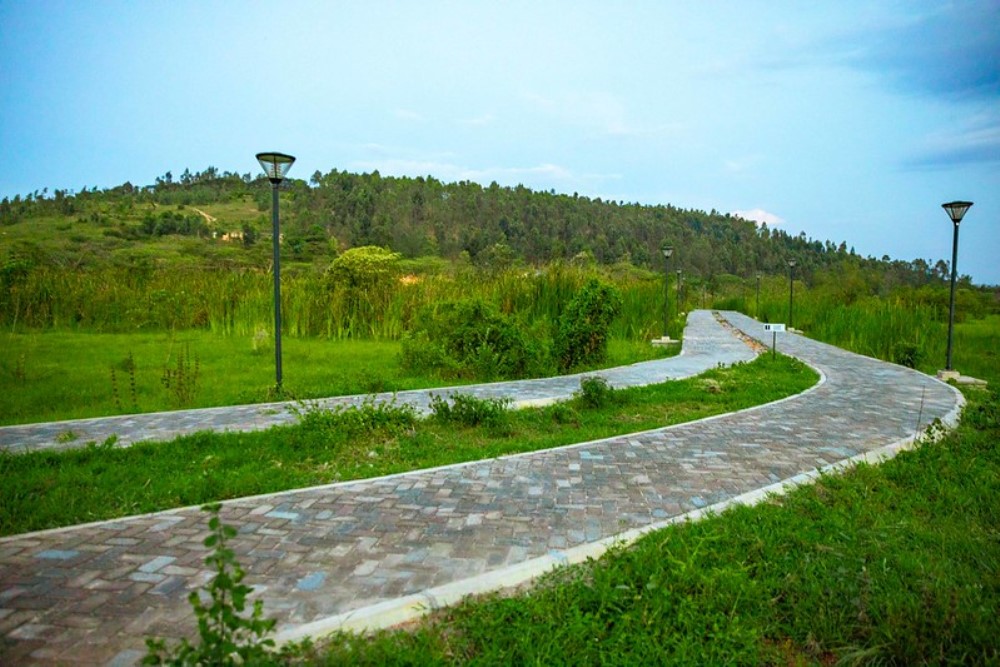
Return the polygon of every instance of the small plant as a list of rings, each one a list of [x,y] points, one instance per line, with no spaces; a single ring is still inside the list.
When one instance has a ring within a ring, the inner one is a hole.
[[[55,439],[57,443],[63,444],[73,442],[77,440],[79,436],[75,432],[71,430],[66,430],[58,434]]]
[[[191,404],[197,391],[200,374],[200,361],[196,354],[192,360],[189,346],[185,346],[184,351],[177,356],[175,368],[165,367],[160,381],[169,393],[173,404],[177,407],[183,407]]]
[[[450,401],[446,398],[436,395],[431,396],[430,405],[434,419],[442,423],[453,423],[468,427],[483,426],[494,430],[505,431],[510,428],[509,410],[511,401],[506,398],[493,398],[481,399],[469,394],[455,393],[450,395]]]
[[[271,337],[268,331],[262,327],[258,327],[252,336],[251,343],[252,350],[254,354],[262,354],[268,352],[271,348]]]
[[[561,401],[549,407],[549,412],[554,422],[560,425],[570,425],[579,426],[580,422],[580,414],[565,401]]]
[[[898,364],[911,368],[915,368],[924,360],[924,350],[918,344],[912,343],[898,343],[893,352],[893,361]]]
[[[377,402],[369,396],[360,406],[338,406],[332,409],[322,408],[315,404],[304,403],[301,407],[294,408],[299,417],[300,422],[304,427],[321,430],[335,430],[352,434],[370,433],[381,429],[393,433],[400,432],[413,426],[417,420],[417,413],[411,405],[397,403],[393,400],[386,402]]]
[[[131,412],[138,412],[136,374],[136,365],[133,354],[130,350],[128,354],[123,361],[118,364],[119,368],[128,374],[129,381],[128,383]],[[115,405],[118,412],[125,412],[121,398],[117,375],[116,368],[113,364],[110,368],[112,394]]]
[[[615,398],[615,391],[604,377],[596,376],[589,376],[581,379],[580,384],[580,390],[574,393],[574,397],[586,408],[597,409],[605,407],[613,402]]]
[[[200,644],[191,644],[185,637],[176,647],[168,648],[164,639],[147,637],[146,643],[148,651],[143,660],[144,665],[218,665],[273,664],[280,655],[274,648],[274,640],[266,636],[274,630],[276,620],[263,618],[263,602],[257,599],[249,616],[243,616],[248,596],[254,589],[242,583],[245,574],[226,542],[238,533],[235,528],[222,523],[219,517],[220,504],[214,504],[203,507],[212,514],[208,524],[211,533],[204,541],[204,545],[213,550],[204,563],[215,571],[215,575],[202,592],[192,591],[188,598],[197,619]]]
[[[27,378],[26,367],[26,354],[22,351],[17,357],[13,371],[14,379],[20,382],[24,382]]]

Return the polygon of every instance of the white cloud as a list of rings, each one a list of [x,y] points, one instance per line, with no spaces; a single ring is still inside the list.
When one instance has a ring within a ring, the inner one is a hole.
[[[408,109],[396,109],[394,112],[394,116],[398,119],[406,121],[422,121],[424,120],[423,116],[416,112]]]
[[[479,116],[463,119],[458,122],[468,126],[484,126],[492,124],[496,119],[492,113],[487,113]]]
[[[765,223],[770,226],[783,224],[787,221],[780,217],[763,209],[758,208],[749,210],[735,210],[730,213],[733,215],[751,221],[759,223]]]

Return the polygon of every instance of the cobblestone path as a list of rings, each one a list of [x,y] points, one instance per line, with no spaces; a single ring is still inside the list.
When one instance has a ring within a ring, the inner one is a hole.
[[[381,478],[230,501],[223,505],[222,519],[240,530],[232,546],[265,604],[266,615],[279,618],[279,629],[286,638],[355,618],[387,622],[400,600],[431,607],[456,595],[512,580],[518,573],[576,559],[593,544],[631,530],[642,529],[906,440],[935,419],[954,421],[962,395],[931,377],[791,334],[783,334],[777,347],[822,371],[825,381],[804,394],[762,407],[682,425],[556,449]],[[144,636],[178,637],[193,632],[193,618],[184,596],[210,577],[204,565],[205,514],[191,508],[0,539],[0,662],[7,664],[133,664],[142,657]],[[762,340],[761,325],[739,314],[723,313],[731,324]],[[683,364],[698,355],[700,329],[686,336]],[[714,331],[710,313],[693,313],[693,326]],[[748,347],[727,332],[724,348]]]

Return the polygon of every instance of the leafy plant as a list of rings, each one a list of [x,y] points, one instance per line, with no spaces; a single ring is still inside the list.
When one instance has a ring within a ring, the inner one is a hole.
[[[589,408],[603,408],[613,402],[615,390],[610,385],[605,378],[598,376],[589,376],[581,379],[580,384],[580,390],[573,395],[582,406]]]
[[[480,379],[520,378],[539,373],[544,367],[545,350],[535,342],[514,318],[502,314],[496,306],[480,298],[443,303],[435,309],[426,308],[418,318],[412,334],[403,341],[402,366],[411,370],[435,370],[445,377],[476,377]]]
[[[613,321],[622,309],[622,299],[619,291],[613,286],[592,278],[581,288],[569,303],[559,319],[559,326],[554,346],[560,369],[564,371],[583,365],[600,363],[606,356],[609,331]]]
[[[379,430],[397,432],[413,426],[417,420],[416,410],[408,404],[398,403],[394,400],[385,402],[377,402],[370,396],[359,406],[337,406],[332,409],[323,408],[314,403],[297,409],[301,425],[305,428],[310,429],[343,431],[349,434],[369,433]]]
[[[450,401],[446,398],[436,395],[431,396],[430,406],[432,411],[433,418],[442,423],[453,423],[463,426],[472,427],[481,425],[496,430],[505,430],[509,428],[510,418],[510,400],[505,398],[489,398],[481,399],[469,394],[459,393],[450,394]]]
[[[197,619],[200,643],[192,644],[184,637],[176,647],[167,647],[165,639],[147,638],[146,643],[148,651],[142,662],[147,665],[217,665],[272,664],[277,656],[274,640],[266,636],[274,630],[276,620],[263,618],[263,601],[256,600],[248,617],[244,614],[247,598],[254,588],[242,583],[245,573],[226,542],[237,534],[236,529],[222,523],[219,517],[220,504],[211,504],[202,508],[211,513],[208,525],[211,533],[204,541],[205,547],[214,549],[204,562],[215,571],[215,575],[202,592],[192,591],[188,598]]]

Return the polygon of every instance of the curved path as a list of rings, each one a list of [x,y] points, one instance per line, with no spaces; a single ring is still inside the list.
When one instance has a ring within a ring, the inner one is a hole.
[[[285,402],[126,415],[0,427],[0,449],[15,452],[43,449],[66,449],[85,446],[88,442],[103,442],[113,436],[119,446],[146,440],[162,441],[204,430],[225,431],[257,430],[295,422],[300,402]],[[582,376],[602,375],[615,387],[640,386],[697,375],[720,364],[727,365],[751,359],[756,355],[729,332],[707,311],[696,311],[689,316],[682,355],[595,372],[549,378],[452,387],[432,391],[444,395],[460,392],[482,398],[509,398],[518,406],[542,404],[570,397],[579,387]],[[429,411],[430,389],[376,394],[373,399],[380,402],[393,401],[412,405],[425,414]],[[346,396],[305,402],[322,408],[361,404],[373,396]]]
[[[284,639],[341,627],[377,627],[403,620],[417,610],[448,603],[464,594],[519,582],[561,563],[574,562],[602,552],[609,543],[733,502],[750,500],[850,460],[894,452],[935,419],[953,424],[963,399],[956,390],[925,375],[787,333],[778,348],[820,369],[825,381],[803,394],[761,407],[682,425],[551,450],[360,481],[225,502],[222,519],[240,530],[232,545]],[[194,623],[185,595],[211,576],[202,564],[205,515],[192,508],[0,539],[0,660],[6,664],[35,663],[133,664],[144,654],[143,636],[177,637],[193,632]],[[733,325],[761,339],[760,324],[739,314],[723,314]],[[692,323],[710,323],[710,314],[693,313]]]

